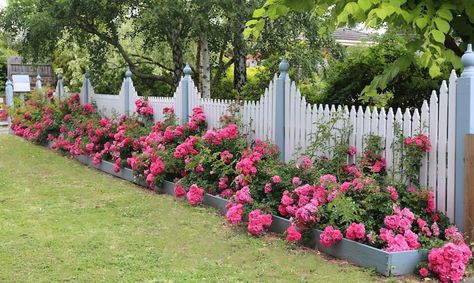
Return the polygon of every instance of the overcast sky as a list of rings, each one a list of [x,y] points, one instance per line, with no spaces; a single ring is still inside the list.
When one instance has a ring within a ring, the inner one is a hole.
[[[7,0],[0,0],[0,7],[2,7],[6,6],[6,4]]]

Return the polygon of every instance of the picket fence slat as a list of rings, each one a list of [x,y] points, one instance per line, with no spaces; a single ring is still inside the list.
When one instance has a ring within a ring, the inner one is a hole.
[[[455,195],[454,191],[455,187],[455,132],[456,125],[455,123],[456,117],[456,83],[457,77],[456,72],[452,69],[449,80],[448,105],[448,120],[447,153],[447,173],[446,212],[448,217],[452,220],[454,219],[454,203]]]
[[[429,153],[429,163],[428,167],[429,173],[428,186],[435,194],[435,203],[437,203],[437,187],[436,183],[437,179],[437,153],[436,149],[438,148],[437,144],[438,134],[438,124],[437,126],[438,118],[438,99],[435,91],[433,91],[430,100],[430,128],[429,132],[430,142],[433,149]]]
[[[438,139],[437,148],[438,154],[437,167],[438,171],[437,178],[437,207],[439,211],[446,212],[446,164],[447,160],[446,156],[447,144],[447,115],[448,107],[447,102],[448,88],[446,83],[447,82],[443,80],[439,93],[439,101],[438,124]]]

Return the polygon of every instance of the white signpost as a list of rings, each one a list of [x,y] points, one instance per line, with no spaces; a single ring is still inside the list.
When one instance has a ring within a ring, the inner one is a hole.
[[[24,101],[24,93],[26,92],[30,92],[31,90],[30,83],[30,79],[29,75],[12,75],[13,87],[13,92],[17,92],[20,93],[20,98],[23,103]]]

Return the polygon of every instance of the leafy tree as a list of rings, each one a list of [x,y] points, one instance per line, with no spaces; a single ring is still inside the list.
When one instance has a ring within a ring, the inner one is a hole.
[[[118,89],[124,69],[128,66],[134,75],[135,84],[141,93],[155,94],[158,89],[161,95],[172,92],[181,77],[184,64],[189,62],[194,72],[194,77],[206,97],[210,95],[210,86],[218,90],[222,79],[232,79],[230,89],[226,87],[223,91],[235,94],[234,89],[241,94],[263,92],[263,80],[248,86],[246,59],[248,54],[258,55],[261,60],[285,56],[293,57],[304,74],[321,60],[320,46],[326,42],[319,37],[320,17],[307,13],[282,19],[274,23],[273,27],[266,29],[258,41],[246,40],[244,36],[245,22],[250,19],[254,10],[263,4],[264,0],[209,0],[205,1],[191,0],[73,0],[69,1],[49,0],[11,0],[8,7],[1,12],[0,25],[15,38],[16,47],[24,57],[36,59],[50,58],[55,62],[55,66],[61,68],[73,89],[80,86],[81,73],[89,69],[97,92],[114,92]],[[309,46],[312,52],[302,52],[305,46]],[[300,44],[302,34],[305,38],[304,43]],[[233,73],[227,76],[231,66]],[[266,85],[271,75],[264,80]]]
[[[324,78],[326,85],[323,92],[325,96],[322,101],[329,104],[360,105],[369,105],[386,106],[406,108],[407,107],[421,107],[423,100],[429,98],[432,90],[439,88],[440,83],[440,79],[431,79],[426,69],[419,68],[416,64],[411,64],[407,70],[401,71],[387,84],[384,93],[372,98],[368,101],[360,101],[360,93],[371,81],[375,77],[384,72],[384,70],[399,58],[403,56],[408,52],[406,46],[406,41],[396,36],[389,34],[385,34],[381,39],[374,39],[378,44],[367,47],[353,47],[348,50],[345,58],[330,65],[324,70]],[[447,68],[443,68],[444,74],[448,77],[449,71]]]
[[[318,15],[329,14],[334,23],[332,27],[364,23],[367,27],[374,28],[387,27],[397,32],[404,33],[409,40],[407,47],[408,52],[388,66],[382,74],[376,76],[364,90],[367,99],[376,96],[376,91],[385,89],[390,81],[394,79],[400,72],[408,70],[413,62],[427,69],[432,77],[440,76],[442,67],[447,63],[456,68],[460,68],[460,57],[465,49],[468,42],[472,42],[474,38],[474,5],[471,0],[428,0],[424,1],[412,0],[345,0],[341,1],[323,0],[267,0],[262,7],[254,11],[253,19],[247,22],[249,29],[245,32],[249,35],[259,36],[268,20],[274,20],[282,16],[286,16],[290,11],[310,11]]]
[[[5,90],[5,85],[7,78],[7,59],[9,56],[16,55],[16,52],[10,49],[8,45],[7,39],[5,34],[1,33],[0,34],[0,93],[3,93]]]

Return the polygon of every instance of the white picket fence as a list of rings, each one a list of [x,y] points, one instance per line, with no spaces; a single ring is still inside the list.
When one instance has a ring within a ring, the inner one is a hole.
[[[395,124],[400,125],[404,136],[412,136],[421,132],[429,136],[432,147],[431,151],[424,156],[420,176],[421,185],[432,189],[435,193],[437,210],[447,214],[450,219],[454,219],[454,204],[455,124],[456,74],[453,70],[447,84],[444,80],[438,94],[434,90],[429,101],[424,101],[421,109],[384,109],[327,105],[310,105],[301,95],[295,83],[286,74],[284,91],[285,111],[284,127],[285,137],[285,162],[298,158],[310,144],[310,137],[316,133],[318,123],[325,123],[336,113],[347,120],[351,128],[349,145],[355,147],[359,155],[363,153],[365,146],[365,138],[371,134],[381,136],[385,145],[384,156],[387,162],[387,169],[400,168],[400,160],[391,146],[395,139]],[[219,118],[225,114],[230,114],[229,105],[240,109],[238,114],[249,140],[261,139],[275,142],[275,127],[277,82],[278,78],[276,74],[265,91],[258,101],[240,101],[203,98],[192,80],[188,80],[188,114],[192,113],[193,107],[200,106],[204,109],[209,129],[219,127]],[[136,112],[135,101],[140,98],[133,85],[131,78],[125,78],[118,95],[95,94],[91,85],[85,84],[81,92],[82,96],[85,88],[89,86],[89,96],[103,115],[124,114],[124,101],[125,91],[129,92],[129,114]],[[162,111],[164,107],[173,107],[178,117],[183,121],[182,113],[183,97],[183,81],[182,79],[173,97],[149,97],[148,100],[153,108],[155,122],[163,119]],[[341,126],[340,122],[335,126]]]

